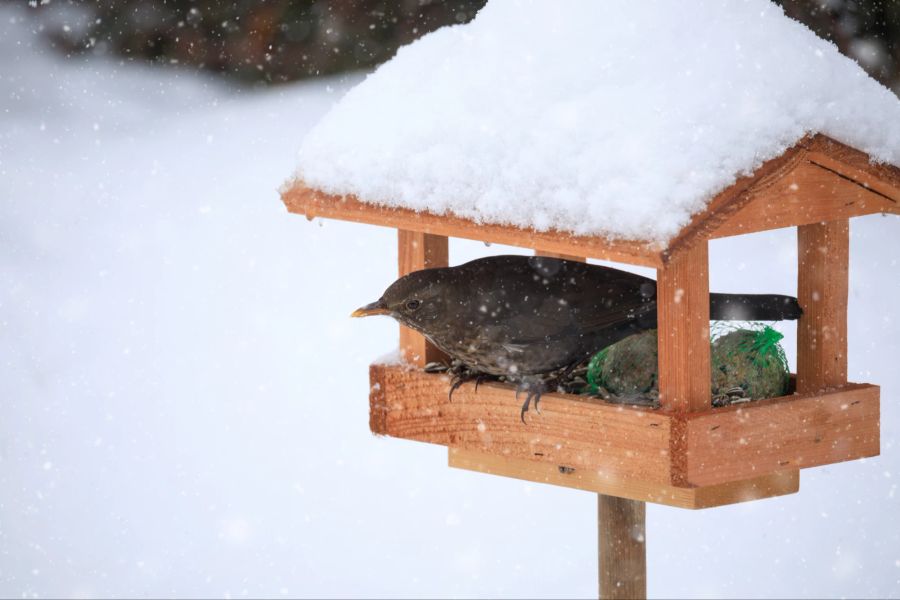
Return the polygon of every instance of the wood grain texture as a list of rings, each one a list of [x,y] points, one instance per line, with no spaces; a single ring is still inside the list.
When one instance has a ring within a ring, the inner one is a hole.
[[[844,220],[802,226],[798,228],[798,300],[804,312],[798,321],[797,356],[797,392],[804,393],[843,385],[847,380],[847,318],[849,259],[849,222]]]
[[[599,593],[600,599],[646,599],[646,507],[644,502],[610,496],[600,495],[598,501]]]
[[[675,413],[611,404],[574,395],[547,394],[541,404],[541,415],[529,413],[527,426],[519,420],[520,399],[516,399],[514,387],[500,384],[484,384],[475,392],[473,383],[462,386],[448,402],[449,379],[443,375],[427,374],[404,365],[371,365],[370,426],[374,433],[437,444],[496,457],[503,461],[527,461],[540,465],[511,474],[494,465],[491,471],[534,481],[559,468],[578,476],[565,479],[574,487],[662,503],[687,502],[683,496],[672,496],[669,487],[700,488],[740,482],[780,472],[877,455],[879,451],[880,412],[878,387],[865,384],[849,384],[841,389],[819,394],[795,395],[696,412]],[[728,495],[750,494],[745,486],[705,492],[723,503]]]
[[[754,197],[779,181],[803,159],[809,139],[804,137],[799,143],[788,149],[781,155],[765,162],[751,174],[739,177],[735,183],[721,191],[708,203],[705,209],[693,215],[690,221],[669,243],[663,255],[663,260],[667,262],[676,256],[691,249],[695,244],[711,238],[714,232],[732,220],[735,214],[747,205]]]
[[[895,201],[894,208],[889,212],[900,213],[900,168],[890,164],[872,162],[867,154],[823,135],[814,135],[806,141],[806,147],[810,161],[835,171],[859,184]]]
[[[449,250],[447,237],[400,229],[398,233],[398,275],[402,277],[411,272],[429,268],[446,267],[449,263]],[[400,330],[400,354],[406,362],[423,368],[427,363],[446,360],[446,355],[430,343],[420,333],[401,325]]]
[[[702,211],[694,215],[688,225],[671,240],[663,255],[664,262],[694,245],[697,241],[783,227],[800,225],[837,218],[841,219],[881,212],[900,214],[900,168],[891,165],[872,163],[866,154],[820,134],[804,137],[781,155],[764,163],[752,175],[740,177],[735,183],[717,194]]]
[[[561,259],[570,261],[579,262],[587,262],[586,258],[582,256],[577,256],[557,253],[547,252],[539,250],[535,250],[535,255]]]
[[[748,192],[749,201],[728,220],[710,233],[710,237],[716,238],[781,228],[850,218],[869,214],[891,212],[897,208],[897,202],[869,187],[864,186],[825,165],[824,157],[819,159],[822,164],[813,162],[808,153],[803,159],[775,182],[762,189],[755,187]]]
[[[398,365],[376,365],[371,366],[370,424],[374,433],[444,445],[449,447],[545,463],[553,466],[591,471],[608,478],[631,479],[666,485],[670,485],[669,446],[670,416],[648,409],[625,407],[585,397],[553,393],[545,394],[540,403],[540,413],[528,412],[525,425],[520,420],[521,397],[517,400],[514,387],[495,383],[482,384],[476,391],[473,383],[464,385],[455,392],[451,403],[448,399],[449,377],[430,374]]]
[[[691,485],[703,486],[743,479],[783,469],[807,468],[878,455],[880,450],[880,392],[878,387],[865,384],[849,384],[841,389],[816,395],[792,396],[725,407],[690,415],[686,422],[686,479]]]
[[[744,480],[699,487],[679,487],[671,485],[656,484],[638,480],[616,478],[600,472],[469,450],[449,448],[449,466],[492,475],[583,490],[612,496],[688,509],[701,509],[794,493],[799,490],[799,470],[789,469]]]
[[[657,271],[658,341],[660,403],[663,409],[678,413],[707,409],[711,402],[709,323],[708,243],[700,242],[671,260],[664,268]]]
[[[317,217],[330,218],[410,230],[444,236],[462,238],[527,248],[535,248],[548,252],[601,259],[651,267],[662,266],[662,246],[654,242],[614,240],[599,236],[579,236],[553,230],[542,232],[501,225],[482,224],[450,214],[440,215],[365,203],[352,196],[335,196],[307,187],[301,182],[294,182],[282,191],[282,199],[289,212],[307,215],[310,219]]]

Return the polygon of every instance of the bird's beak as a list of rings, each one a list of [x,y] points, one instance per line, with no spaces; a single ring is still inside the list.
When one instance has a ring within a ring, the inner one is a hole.
[[[351,313],[351,317],[364,317],[376,315],[387,315],[391,313],[382,303],[380,300],[357,309]]]

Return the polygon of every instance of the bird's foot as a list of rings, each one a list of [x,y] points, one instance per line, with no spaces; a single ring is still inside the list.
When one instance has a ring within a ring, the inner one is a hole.
[[[525,415],[532,404],[536,413],[540,415],[539,402],[545,389],[543,382],[520,382],[516,391],[516,398],[517,400],[521,392],[526,392],[526,397],[521,409],[520,414],[520,418],[523,424],[527,424],[525,420]]]
[[[475,392],[477,392],[479,385],[484,382],[493,379],[491,376],[483,373],[478,373],[475,378]]]
[[[475,391],[477,392],[478,386],[483,382],[491,379],[491,376],[484,373],[474,371],[461,364],[455,364],[447,371],[452,375],[448,398],[452,403],[452,397],[454,392],[465,383],[474,380],[475,382]]]
[[[452,403],[452,398],[455,391],[465,383],[470,380],[474,378],[474,376],[470,374],[454,374],[452,377],[448,395],[448,400]]]

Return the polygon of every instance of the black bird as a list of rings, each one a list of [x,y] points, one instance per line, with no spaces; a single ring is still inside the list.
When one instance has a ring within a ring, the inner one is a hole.
[[[353,312],[354,317],[384,314],[417,331],[466,368],[456,375],[450,393],[467,380],[488,376],[503,377],[518,384],[528,394],[522,408],[522,420],[533,398],[536,406],[547,380],[580,364],[601,349],[628,336],[657,326],[656,282],[649,278],[612,268],[553,258],[509,255],[482,258],[454,267],[427,269],[411,273],[395,281],[378,300]],[[802,311],[795,297],[776,295],[714,294],[710,294],[710,317],[714,320],[741,320],[768,321],[799,318]]]

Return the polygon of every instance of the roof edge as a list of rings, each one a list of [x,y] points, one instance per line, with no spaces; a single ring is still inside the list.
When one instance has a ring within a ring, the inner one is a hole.
[[[720,192],[712,199],[704,210],[694,215],[691,220],[669,243],[663,253],[663,259],[666,263],[674,256],[690,248],[697,243],[721,236],[716,234],[717,230],[744,208],[803,164],[809,162],[884,199],[882,212],[900,213],[900,168],[887,164],[872,162],[869,155],[821,134],[814,134],[806,136],[779,156],[765,162],[750,175],[741,177],[733,184]],[[737,233],[725,233],[726,237]]]
[[[307,186],[301,179],[287,182],[280,191],[282,200],[289,212],[305,215],[310,220],[316,217],[329,218],[487,242],[504,244],[547,252],[659,268],[663,266],[662,252],[665,246],[655,242],[615,239],[598,236],[581,236],[556,230],[540,231],[507,225],[481,223],[449,213],[439,214],[367,203],[351,195],[342,196],[329,194]]]

